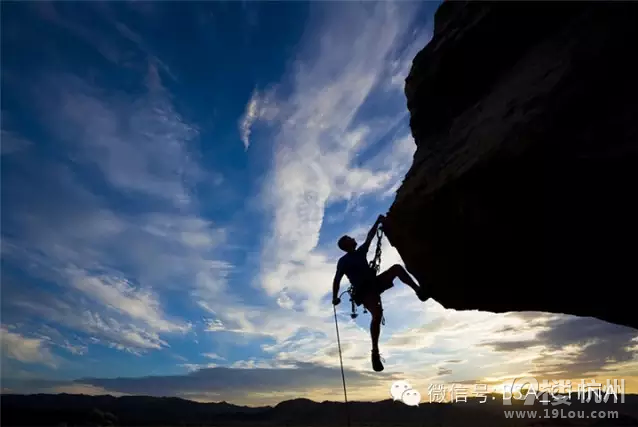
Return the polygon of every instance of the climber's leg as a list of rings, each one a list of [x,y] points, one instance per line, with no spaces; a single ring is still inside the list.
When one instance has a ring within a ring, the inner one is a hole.
[[[392,286],[393,279],[397,278],[407,285],[411,287],[423,302],[429,298],[426,294],[425,288],[423,286],[419,286],[411,277],[407,272],[404,267],[398,264],[395,264],[388,269],[377,276],[379,282],[382,289],[386,289]]]
[[[378,345],[383,310],[380,295],[374,292],[369,292],[365,297],[363,304],[366,309],[370,312],[371,316],[370,331],[372,343],[372,365],[374,370],[378,372],[384,370],[380,357]]]
[[[370,325],[370,330],[372,342],[372,349],[378,351],[378,342],[380,334],[380,328],[382,317],[382,308],[380,296],[381,295],[371,292],[366,295],[363,303],[364,307],[370,312],[372,318]]]

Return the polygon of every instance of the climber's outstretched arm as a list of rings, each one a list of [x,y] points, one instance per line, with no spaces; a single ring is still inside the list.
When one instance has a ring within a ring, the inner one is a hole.
[[[377,230],[378,227],[382,224],[385,219],[384,215],[379,215],[379,216],[376,221],[371,228],[368,233],[365,242],[361,245],[360,249],[365,251],[366,252],[366,254],[369,249],[371,243],[376,234]]]

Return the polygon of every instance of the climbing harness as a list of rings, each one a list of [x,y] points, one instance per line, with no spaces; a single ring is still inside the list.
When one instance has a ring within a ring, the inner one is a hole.
[[[375,254],[374,258],[370,261],[369,265],[376,275],[380,269],[382,249],[382,243],[383,231],[381,227],[378,227],[376,233],[377,241],[376,245]],[[350,298],[351,306],[351,318],[354,319],[358,316],[356,305],[353,293],[354,293],[353,287],[354,286],[350,285],[347,290],[342,293],[348,293]],[[364,306],[363,313],[368,313]],[[385,326],[385,320],[383,317],[382,322]]]
[[[347,421],[347,427],[350,427],[350,415],[348,402],[347,395],[345,377],[343,364],[342,357],[342,352],[340,342],[339,331],[337,317],[336,309],[336,305],[333,305],[334,316],[335,320],[336,331],[338,344],[340,362],[343,387],[345,404]]]

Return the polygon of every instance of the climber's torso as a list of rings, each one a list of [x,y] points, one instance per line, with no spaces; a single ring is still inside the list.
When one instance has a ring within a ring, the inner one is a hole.
[[[354,251],[347,253],[340,258],[337,265],[337,269],[345,274],[353,287],[357,288],[368,283],[376,277],[376,275],[369,265],[367,259],[367,254],[366,247],[362,245]]]

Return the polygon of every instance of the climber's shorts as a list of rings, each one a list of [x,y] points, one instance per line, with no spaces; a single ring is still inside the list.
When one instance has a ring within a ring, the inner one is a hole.
[[[380,295],[387,290],[393,287],[393,282],[391,277],[388,277],[382,273],[383,274],[378,275],[374,280],[353,288],[353,300],[357,306],[361,305],[366,298],[370,293]]]

